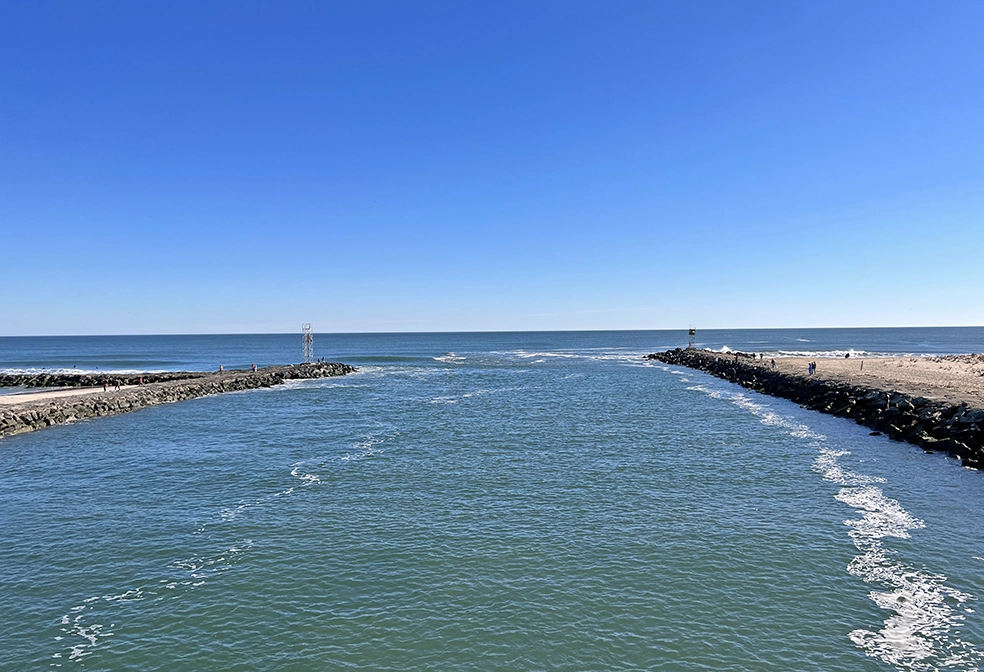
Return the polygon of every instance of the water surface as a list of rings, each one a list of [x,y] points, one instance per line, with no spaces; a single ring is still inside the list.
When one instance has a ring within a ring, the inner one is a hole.
[[[4,439],[0,444],[0,522],[6,539],[0,554],[0,668],[157,669],[426,669],[887,670],[978,669],[984,628],[976,601],[984,594],[981,475],[951,460],[875,436],[854,424],[743,390],[698,372],[646,362],[640,356],[687,338],[678,332],[594,332],[590,333],[385,335],[316,337],[316,353],[361,366],[357,375],[195,400]],[[271,363],[300,347],[299,336],[228,337],[226,362]],[[200,354],[180,337],[129,337],[160,340],[152,360],[185,368],[223,356],[222,337],[203,337],[213,350]],[[44,359],[1,338],[3,367],[64,366],[63,354]],[[839,333],[809,348],[889,351],[884,333],[858,339]],[[731,331],[712,345],[751,350],[750,340],[779,350],[781,337]],[[88,349],[85,338],[64,348],[106,367],[106,343]],[[922,349],[972,351],[975,343],[964,332]],[[898,351],[915,351],[920,334],[902,334]],[[120,367],[146,368],[149,356],[129,354]]]

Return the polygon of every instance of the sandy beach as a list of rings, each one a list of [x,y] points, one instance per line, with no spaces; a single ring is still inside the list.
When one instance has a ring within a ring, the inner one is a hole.
[[[868,387],[895,391],[913,396],[959,404],[964,403],[971,407],[984,408],[984,355],[956,355],[950,356],[897,357],[867,359],[853,358],[843,359],[821,358],[779,358],[775,360],[778,370],[787,374],[808,377],[808,363],[814,361],[817,365],[816,378],[849,383]],[[770,368],[770,359],[756,360],[756,364]]]

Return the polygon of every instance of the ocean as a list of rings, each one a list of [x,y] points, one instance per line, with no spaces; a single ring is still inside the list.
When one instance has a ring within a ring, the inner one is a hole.
[[[686,331],[315,335],[315,356],[360,366],[358,374],[155,407],[0,440],[0,669],[189,670],[473,669],[478,670],[976,670],[984,668],[984,521],[984,477],[954,460],[878,436],[848,420],[822,415],[697,372],[642,360],[648,352],[687,345]],[[300,361],[300,333],[276,335],[0,338],[0,371],[133,371],[229,369]],[[810,356],[942,354],[984,351],[984,328],[697,331],[700,347]]]

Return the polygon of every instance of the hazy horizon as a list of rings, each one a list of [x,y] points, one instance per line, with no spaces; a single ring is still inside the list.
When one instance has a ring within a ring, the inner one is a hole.
[[[602,332],[666,332],[670,331],[687,332],[690,327],[668,327],[664,328],[634,329],[553,329],[531,330],[444,330],[422,331],[325,331],[313,330],[314,335],[377,335],[400,334],[406,335],[453,334],[506,334],[529,333]],[[23,334],[0,335],[0,338],[47,338],[102,337],[207,336],[294,335],[301,336],[301,329],[290,331],[248,332],[180,332],[158,333],[101,333]],[[907,329],[983,329],[984,325],[895,325],[891,326],[805,326],[783,327],[700,327],[697,332],[744,331],[783,331]]]

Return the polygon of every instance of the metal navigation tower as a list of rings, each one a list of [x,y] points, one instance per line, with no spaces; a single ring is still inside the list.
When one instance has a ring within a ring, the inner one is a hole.
[[[696,340],[696,329],[690,326],[688,336],[689,336],[688,343],[688,349],[694,349]]]
[[[313,337],[312,326],[309,322],[302,324],[302,341],[303,363],[313,363],[314,359],[313,348]]]

